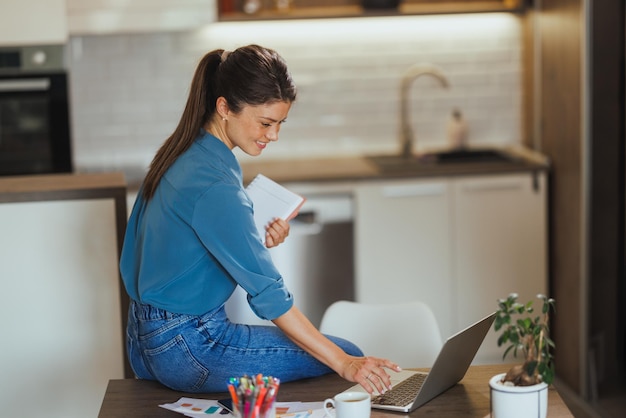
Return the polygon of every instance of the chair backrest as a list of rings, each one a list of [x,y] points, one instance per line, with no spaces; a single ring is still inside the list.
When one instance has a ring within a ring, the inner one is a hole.
[[[393,304],[368,304],[346,301],[338,301],[329,306],[323,316],[320,328],[322,333],[339,337],[349,340],[361,348],[365,355],[386,358],[398,363],[402,368],[415,367],[431,367],[435,360],[442,346],[442,338],[436,318],[428,305],[419,301],[406,302]]]

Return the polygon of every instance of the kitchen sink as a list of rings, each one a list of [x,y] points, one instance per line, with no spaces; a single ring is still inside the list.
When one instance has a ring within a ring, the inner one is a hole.
[[[369,156],[365,158],[374,163],[382,172],[394,172],[418,170],[428,166],[462,164],[482,164],[505,163],[515,163],[519,160],[503,151],[492,149],[463,149],[459,150],[454,150],[431,152],[407,157],[400,155],[387,155]]]

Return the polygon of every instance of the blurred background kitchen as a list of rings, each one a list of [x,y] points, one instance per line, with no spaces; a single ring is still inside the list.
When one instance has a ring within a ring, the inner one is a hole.
[[[424,152],[448,147],[447,129],[453,111],[459,110],[468,128],[468,145],[476,147],[523,147],[544,155],[550,163],[547,202],[547,289],[558,302],[553,327],[558,347],[557,368],[563,394],[578,416],[612,416],[624,406],[625,347],[624,289],[624,179],[624,27],[625,13],[623,1],[561,0],[406,0],[398,8],[363,10],[360,1],[140,0],[3,0],[0,6],[0,59],[3,73],[15,72],[15,53],[25,47],[31,60],[46,62],[37,72],[60,73],[66,75],[69,128],[55,153],[62,153],[52,171],[81,173],[123,171],[129,186],[129,204],[157,148],[173,130],[181,114],[195,65],[206,51],[255,43],[275,49],[286,59],[300,92],[279,137],[257,160],[266,161],[392,154],[398,151],[400,124],[400,78],[413,63],[428,63],[440,69],[450,84],[446,89],[432,76],[415,79],[409,93],[410,116],[415,135],[415,151]],[[325,190],[322,199],[313,201],[329,223],[351,232],[352,202],[339,192],[329,201]],[[303,249],[284,251],[307,252],[338,242],[336,235],[329,235],[327,243],[300,241]],[[353,242],[340,243],[351,260]],[[338,274],[353,275],[351,264],[340,269]],[[343,298],[355,297],[352,289],[339,290]],[[316,225],[302,225],[302,235]],[[303,284],[302,293],[314,292]],[[251,159],[238,152],[244,163]],[[1,163],[9,168],[10,157]],[[280,259],[296,257],[291,252]]]
[[[299,89],[298,99],[281,131],[281,140],[262,156],[266,159],[364,154],[395,151],[398,143],[400,77],[410,65],[424,62],[436,64],[450,80],[451,88],[443,89],[434,79],[422,78],[415,86],[412,108],[420,147],[445,145],[447,121],[453,108],[460,108],[471,126],[473,138],[477,141],[500,143],[519,143],[521,139],[522,74],[521,51],[522,23],[513,13],[437,16],[403,16],[388,18],[335,19],[216,23],[196,31],[171,33],[73,37],[69,43],[68,60],[71,76],[75,159],[76,169],[145,169],[155,149],[175,126],[184,103],[195,64],[204,53],[215,48],[233,49],[240,45],[255,43],[277,49],[288,63]]]

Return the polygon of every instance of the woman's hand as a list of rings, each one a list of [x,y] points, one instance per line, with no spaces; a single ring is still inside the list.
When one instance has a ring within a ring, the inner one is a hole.
[[[318,331],[294,304],[286,313],[272,321],[294,342],[313,356],[334,370],[344,379],[358,383],[371,394],[377,391],[382,394],[391,388],[390,377],[386,369],[398,372],[402,369],[390,360],[374,357],[359,357],[349,355]]]
[[[290,226],[288,222],[284,220],[279,218],[275,218],[266,228],[265,241],[265,246],[268,248],[276,247],[283,242],[289,234]]]
[[[339,373],[344,379],[360,384],[368,393],[372,394],[376,392],[382,394],[392,388],[390,376],[385,369],[389,369],[398,372],[402,369],[396,364],[386,359],[374,357],[351,357]]]

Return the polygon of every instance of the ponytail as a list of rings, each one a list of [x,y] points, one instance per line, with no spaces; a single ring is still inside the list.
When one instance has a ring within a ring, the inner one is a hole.
[[[208,53],[202,58],[197,67],[191,83],[189,95],[181,118],[176,128],[159,149],[151,163],[150,167],[143,184],[142,191],[143,197],[147,200],[151,199],[162,176],[178,157],[190,147],[198,135],[199,131],[215,110],[215,103],[217,98],[210,88],[211,84],[208,80],[213,80],[221,59],[222,50],[215,50]]]

